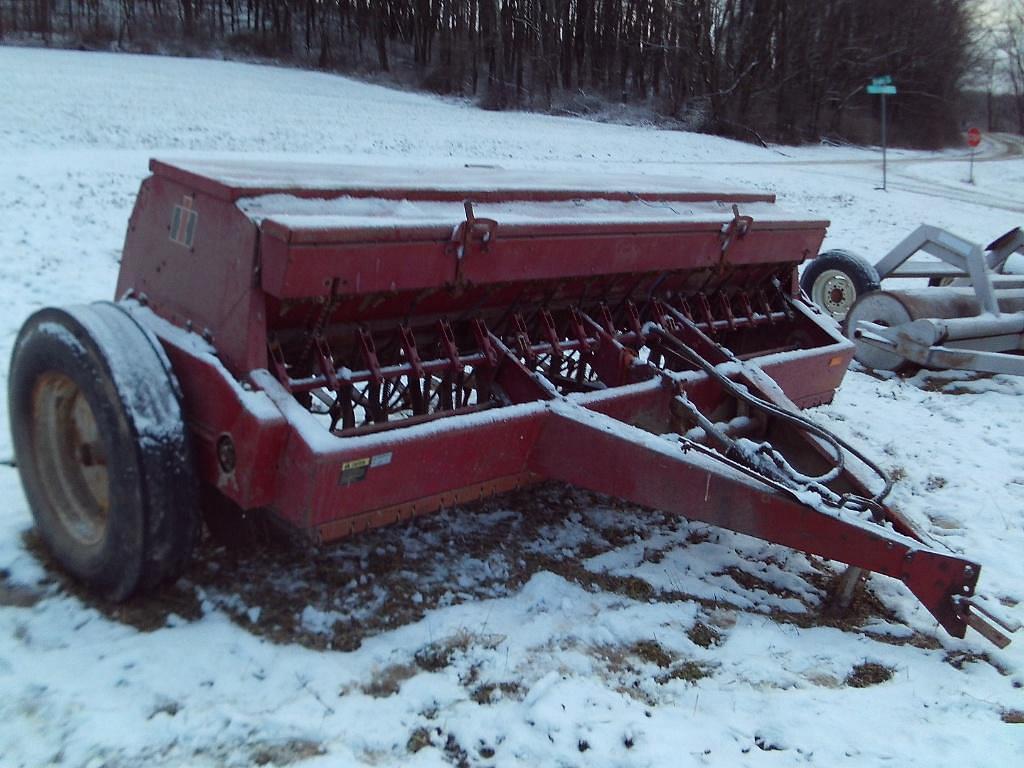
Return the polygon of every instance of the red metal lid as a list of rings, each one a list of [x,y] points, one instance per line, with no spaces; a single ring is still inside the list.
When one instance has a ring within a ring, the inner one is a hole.
[[[455,167],[362,166],[330,163],[232,159],[214,160],[150,161],[150,171],[215,197],[233,202],[240,198],[274,194],[285,194],[305,198],[362,197],[415,200],[492,202],[531,201],[543,202],[588,199],[742,203],[747,202],[775,202],[775,194],[737,190],[689,178],[638,174],[570,173],[563,170],[529,171],[470,165]]]

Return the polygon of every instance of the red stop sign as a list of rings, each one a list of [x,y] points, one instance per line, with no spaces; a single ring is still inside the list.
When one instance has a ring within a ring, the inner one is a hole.
[[[981,133],[978,128],[972,127],[967,131],[967,144],[971,147],[977,147],[981,141]]]

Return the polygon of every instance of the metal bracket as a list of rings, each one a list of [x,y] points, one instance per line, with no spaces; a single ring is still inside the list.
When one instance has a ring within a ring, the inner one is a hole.
[[[753,218],[748,215],[741,215],[737,204],[733,204],[732,209],[734,218],[723,228],[722,234],[723,240],[721,246],[721,253],[718,266],[719,274],[724,269],[725,261],[728,251],[733,243],[736,239],[745,237],[750,230],[753,224]]]
[[[977,596],[953,596],[953,601],[957,615],[980,634],[999,648],[1005,648],[1011,641],[1007,635],[1014,633],[1021,628],[1021,623],[1008,617],[1004,616],[985,603]]]
[[[463,265],[468,255],[475,249],[487,254],[490,246],[495,240],[498,223],[495,219],[476,217],[471,200],[465,200],[464,205],[466,219],[455,229],[448,245],[447,252],[456,259],[456,282],[461,283],[463,279]]]

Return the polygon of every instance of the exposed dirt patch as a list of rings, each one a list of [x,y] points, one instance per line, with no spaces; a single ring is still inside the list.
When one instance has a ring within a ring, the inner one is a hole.
[[[470,765],[468,752],[462,747],[454,735],[450,733],[447,736],[443,749],[444,756],[449,763],[457,768],[469,768]]]
[[[673,660],[672,655],[661,646],[657,641],[652,639],[639,641],[633,645],[631,652],[646,662],[654,664],[659,667],[665,668],[671,665]]]
[[[428,672],[436,672],[449,666],[457,653],[464,652],[472,646],[492,650],[500,645],[506,639],[503,635],[485,634],[478,634],[467,632],[461,632],[453,636],[424,646],[415,652],[414,661],[419,668]],[[475,675],[475,668],[470,672]],[[475,682],[471,680],[467,684]]]
[[[979,662],[990,663],[989,657],[986,653],[982,653],[963,651],[950,651],[944,657],[944,661],[959,670],[963,670],[966,665]]]
[[[521,700],[523,696],[522,686],[518,683],[513,681],[490,683],[482,684],[474,689],[469,697],[479,705],[488,705],[505,698],[516,700]]]
[[[35,530],[30,528],[22,537],[25,548],[43,564],[52,578],[61,588],[97,610],[109,619],[129,625],[143,632],[150,632],[167,626],[172,616],[191,621],[202,617],[201,601],[194,588],[183,581],[163,588],[149,595],[136,598],[127,603],[118,604],[103,600],[63,572],[52,558]]]
[[[673,680],[682,680],[690,683],[694,683],[703,678],[710,677],[713,673],[712,666],[701,662],[690,660],[686,660],[675,664],[666,672],[656,676],[655,681],[660,684],[663,685]]]
[[[674,680],[681,680],[692,683],[713,674],[714,665],[690,659],[681,659],[655,640],[642,640],[627,646],[600,646],[590,649],[596,658],[600,660],[607,676],[617,683],[616,690],[651,706],[656,706],[658,702],[645,689],[644,681],[650,679],[649,664],[661,669],[652,679],[659,685],[664,685]]]
[[[997,662],[986,652],[954,651],[949,651],[944,657],[944,661],[959,670],[963,670],[968,664],[977,663],[984,663],[989,665],[1003,676],[1008,676],[1011,672]]]
[[[422,749],[432,745],[431,732],[428,728],[420,727],[414,730],[407,741],[406,747],[407,751],[413,754],[417,753]]]
[[[806,604],[802,596],[792,591],[766,581],[754,574],[735,566],[731,566],[714,575],[727,575],[743,588],[751,591],[758,590],[783,598],[796,600]]]
[[[362,686],[362,691],[369,696],[376,698],[386,698],[398,693],[403,683],[417,674],[417,667],[411,664],[394,664],[386,667],[377,672],[369,682]]]
[[[166,626],[172,617],[192,621],[211,608],[223,611],[245,630],[276,643],[296,643],[312,649],[354,650],[368,637],[418,621],[431,609],[514,594],[536,573],[551,572],[593,593],[604,592],[641,602],[691,602],[711,613],[722,607],[720,602],[678,590],[658,589],[637,576],[589,569],[587,559],[625,546],[657,540],[657,545],[644,546],[649,559],[659,559],[670,550],[708,541],[717,529],[655,511],[649,511],[553,482],[362,534],[330,546],[314,548],[283,544],[281,540],[256,549],[225,548],[207,535],[198,547],[191,570],[179,584],[126,605],[111,605],[97,599],[56,570],[34,533],[25,536],[25,546],[49,568],[59,586],[113,619],[146,631]],[[757,591],[802,600],[808,610],[792,613],[755,606],[752,611],[798,627],[829,626],[856,632],[868,619],[896,620],[868,590],[859,595],[851,610],[837,616],[826,613],[818,603],[772,584],[737,566],[725,570],[758,603]],[[422,669],[442,668],[452,648],[423,649],[416,662]],[[821,572],[802,576],[822,594],[836,574],[814,558],[810,561]],[[880,637],[880,641],[936,647],[935,639],[916,635],[909,640]],[[694,629],[692,639],[704,648],[716,644],[707,626]]]
[[[326,754],[324,747],[320,743],[303,740],[290,740],[282,743],[267,743],[254,745],[250,750],[250,759],[253,764],[259,766],[271,765],[276,766],[290,765],[299,761]]]
[[[902,623],[896,613],[884,605],[872,591],[863,583],[858,586],[848,607],[840,607],[836,598],[843,574],[823,569],[821,573],[804,577],[825,594],[824,606],[820,611],[809,614],[796,614],[788,617],[789,622],[802,627],[827,626],[853,633],[866,623],[879,620],[896,625]],[[926,650],[935,650],[942,646],[935,636],[915,631],[908,635],[895,636],[878,633],[870,633],[871,639],[890,645],[908,645]],[[786,621],[787,617],[777,617],[777,620]]]
[[[886,682],[892,678],[894,672],[892,668],[873,662],[862,662],[854,667],[844,680],[847,686],[858,688],[868,687]]]
[[[9,580],[10,574],[6,569],[0,569],[0,606],[7,607],[20,607],[25,608],[33,606],[44,597],[45,591],[38,587],[13,583]]]
[[[421,669],[428,672],[436,672],[447,667],[451,662],[457,646],[451,643],[433,643],[416,651],[414,658],[417,666]]]
[[[755,747],[763,751],[781,751],[785,749],[785,747],[778,743],[769,735],[759,733],[754,736]]]
[[[656,590],[650,583],[638,577],[617,575],[604,571],[598,572],[590,571],[582,563],[574,561],[564,561],[542,556],[534,556],[531,560],[531,565],[539,571],[549,571],[592,591],[601,591],[618,594],[640,602],[645,602],[654,598]],[[660,595],[664,597],[667,593],[661,591]]]
[[[195,749],[191,755],[197,759],[191,762],[196,764],[235,765],[241,760],[248,766],[288,766],[315,757],[324,755],[328,752],[321,743],[301,738],[279,740],[269,740],[255,739],[244,744],[240,744],[234,741],[216,743]],[[129,764],[115,758],[102,765],[119,766]],[[137,758],[130,762],[131,765],[148,765]]]
[[[720,633],[716,630],[702,622],[697,621],[687,632],[688,638],[695,644],[701,647],[706,648],[719,645],[722,641]]]
[[[813,672],[805,676],[807,680],[817,686],[834,689],[840,688],[843,682],[837,677],[826,672]]]
[[[711,529],[704,527],[691,531],[686,537],[685,542],[688,544],[695,545],[707,542],[711,537]]]

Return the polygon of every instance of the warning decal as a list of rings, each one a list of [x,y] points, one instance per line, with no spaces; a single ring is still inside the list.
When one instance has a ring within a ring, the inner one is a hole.
[[[194,198],[190,195],[184,195],[181,204],[174,206],[170,227],[170,240],[188,248],[192,247],[198,219],[198,212],[193,209]]]
[[[362,480],[366,477],[370,464],[371,459],[368,457],[345,462],[343,463],[339,483],[342,485],[349,485]]]

